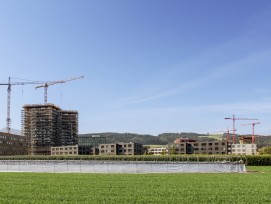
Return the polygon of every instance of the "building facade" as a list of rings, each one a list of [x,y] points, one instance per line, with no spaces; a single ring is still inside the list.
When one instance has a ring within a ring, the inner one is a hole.
[[[120,142],[121,143],[104,144],[100,144],[99,147],[99,154],[102,155],[140,155],[144,154],[144,149],[142,144],[136,143],[131,143],[133,142],[128,143],[124,143]]]
[[[232,144],[231,146],[231,150],[232,154],[239,155],[253,155],[257,154],[257,145],[255,144]]]
[[[76,111],[67,111],[62,110],[61,112],[60,110],[61,122],[61,145],[70,145],[77,144],[78,142],[78,112]]]
[[[19,135],[12,134],[1,132],[0,133],[0,156],[4,156],[19,155],[27,155],[28,153],[28,142],[27,138]]]
[[[169,153],[172,154],[229,154],[231,150],[230,147],[230,143],[229,143],[226,141],[211,141],[201,142],[194,140],[178,139],[180,140],[175,140],[176,143],[169,145]]]
[[[99,135],[81,135],[78,139],[79,155],[95,155],[99,154],[99,144],[105,144],[106,142],[106,137],[102,137]]]
[[[78,145],[74,145],[72,146],[63,146],[55,147],[51,147],[51,155],[53,156],[58,155],[56,156],[67,155],[65,156],[70,155],[78,155]]]
[[[34,155],[51,155],[51,147],[61,146],[66,145],[76,145],[78,142],[78,111],[64,111],[59,108],[53,104],[49,104],[43,105],[36,104],[32,105],[24,105],[22,113],[22,134],[29,139],[29,154]]]
[[[150,145],[152,146],[146,146],[147,152],[147,154],[156,155],[167,155],[168,153],[168,147],[166,146],[156,146]]]

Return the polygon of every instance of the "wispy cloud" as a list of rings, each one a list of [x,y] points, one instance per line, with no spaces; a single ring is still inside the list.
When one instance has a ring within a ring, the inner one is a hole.
[[[270,90],[259,88],[253,90],[254,92],[263,94],[270,93]]]
[[[134,118],[163,116],[178,115],[182,116],[189,115],[200,116],[217,113],[221,114],[226,117],[228,113],[229,114],[246,115],[267,113],[271,113],[271,104],[267,103],[250,103],[242,102],[244,103],[224,104],[220,104],[201,106],[196,106],[174,107],[150,108],[133,109],[129,109],[117,111],[107,112],[103,114],[100,113],[97,117],[93,116],[93,120],[98,121],[115,119],[126,118]]]
[[[120,104],[124,105],[141,103],[167,97],[174,95],[183,93],[191,90],[197,88],[201,87],[209,83],[216,83],[216,81],[224,77],[229,77],[241,71],[247,70],[254,67],[253,65],[258,63],[259,60],[264,59],[271,54],[271,50],[249,54],[243,57],[230,62],[221,64],[217,66],[213,65],[207,69],[211,70],[200,76],[196,76],[190,80],[182,83],[178,85],[172,85],[167,88],[161,88],[160,91],[155,90],[152,94],[150,89],[148,94],[140,93],[127,98],[123,98]],[[195,59],[199,63],[189,66],[187,63],[188,70],[194,66],[207,67],[208,65],[206,61],[210,61],[208,59],[206,60],[202,59],[202,61]],[[260,89],[255,89],[254,92],[268,93],[268,90]],[[171,80],[169,75],[165,80]],[[184,65],[180,65],[181,67]]]

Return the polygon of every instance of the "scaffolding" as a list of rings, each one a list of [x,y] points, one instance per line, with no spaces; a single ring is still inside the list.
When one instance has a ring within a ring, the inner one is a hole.
[[[50,155],[51,147],[56,146],[69,145],[73,145],[77,144],[78,132],[78,111],[64,111],[59,107],[53,104],[48,104],[44,105],[38,104],[30,105],[24,105],[22,112],[22,134],[29,139],[29,148],[28,153],[31,155]]]

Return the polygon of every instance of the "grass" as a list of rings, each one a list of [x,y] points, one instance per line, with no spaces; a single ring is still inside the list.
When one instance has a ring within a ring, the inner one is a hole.
[[[261,172],[242,174],[72,174],[74,173],[64,174],[32,173],[0,173],[0,203],[83,203],[179,203],[271,203],[271,167],[248,167],[248,170]]]
[[[262,173],[270,173],[271,175],[271,166],[248,166],[246,167],[249,173],[249,171],[252,171]]]
[[[201,137],[206,138],[204,137],[209,138],[210,138],[218,140],[222,140],[223,136],[223,134],[209,134],[211,135],[202,136],[198,136]]]

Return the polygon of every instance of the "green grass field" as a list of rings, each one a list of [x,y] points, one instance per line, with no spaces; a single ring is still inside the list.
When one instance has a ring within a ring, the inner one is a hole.
[[[234,173],[230,174],[76,174],[70,173],[66,174],[32,173],[0,173],[0,203],[83,203],[247,203],[271,203],[271,167],[248,167],[248,170],[254,171],[252,173],[238,174]]]

